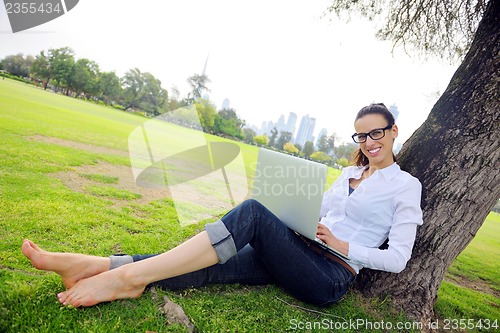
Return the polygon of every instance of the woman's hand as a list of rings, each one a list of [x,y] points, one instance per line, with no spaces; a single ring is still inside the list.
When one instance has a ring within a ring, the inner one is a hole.
[[[340,240],[334,236],[328,228],[324,225],[320,223],[319,222],[318,229],[316,235],[317,237],[331,247],[342,253],[347,256],[348,256],[349,248],[349,243]]]

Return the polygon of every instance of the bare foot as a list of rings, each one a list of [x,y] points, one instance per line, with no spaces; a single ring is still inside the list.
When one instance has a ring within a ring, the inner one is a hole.
[[[127,276],[126,265],[106,272],[86,279],[82,279],[71,288],[58,294],[59,301],[64,305],[70,305],[76,307],[85,306],[83,307],[92,306],[99,303],[118,299],[137,298],[141,296],[146,286],[141,284],[133,283],[134,279]]]
[[[24,240],[22,247],[22,252],[31,262],[34,267],[40,270],[51,271],[59,274],[66,288],[72,288],[79,280],[91,277],[109,270],[110,262],[109,258],[69,253],[62,253],[48,252],[41,249],[34,243],[29,240]]]

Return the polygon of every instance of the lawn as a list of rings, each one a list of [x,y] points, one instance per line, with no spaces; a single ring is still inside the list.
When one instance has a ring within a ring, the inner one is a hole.
[[[0,332],[183,332],[183,327],[168,322],[160,309],[165,295],[180,305],[200,332],[263,332],[288,331],[305,323],[322,323],[321,327],[310,331],[324,331],[325,325],[361,319],[371,322],[406,321],[403,316],[394,312],[385,301],[365,301],[353,291],[337,305],[324,309],[303,304],[274,286],[252,287],[238,285],[212,286],[195,290],[146,292],[138,300],[122,300],[83,309],[73,309],[60,306],[55,296],[63,287],[56,274],[34,270],[19,251],[23,238],[30,238],[50,251],[77,252],[105,256],[115,253],[153,253],[166,251],[201,230],[210,217],[198,223],[180,227],[173,203],[161,190],[140,188],[134,185],[127,152],[129,133],[149,119],[87,102],[59,95],[11,80],[0,80],[0,287]],[[441,318],[499,319],[498,276],[498,234],[500,223],[497,215],[491,215],[475,239],[453,265],[440,291],[436,312]],[[257,148],[238,143],[246,164],[256,158]],[[328,177],[330,184],[339,173],[332,169]],[[214,142],[224,139],[210,137]]]
[[[475,318],[476,320],[488,318],[492,320],[497,319],[500,326],[500,251],[500,214],[491,212],[473,240],[452,264],[438,293],[438,300],[435,307],[437,315],[443,318]]]

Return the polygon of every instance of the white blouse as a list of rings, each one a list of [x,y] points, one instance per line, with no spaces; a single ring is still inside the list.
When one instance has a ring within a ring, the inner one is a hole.
[[[345,168],[338,178],[324,195],[320,215],[321,223],[328,227],[336,238],[349,243],[349,264],[358,272],[363,267],[397,273],[403,270],[410,258],[415,238],[417,226],[423,223],[420,205],[421,195],[421,185],[418,179],[403,171],[395,162],[390,166],[376,171],[369,177],[363,180],[357,188],[349,195],[349,178],[359,179],[366,168],[353,166]],[[385,250],[377,249],[389,237],[389,248]]]

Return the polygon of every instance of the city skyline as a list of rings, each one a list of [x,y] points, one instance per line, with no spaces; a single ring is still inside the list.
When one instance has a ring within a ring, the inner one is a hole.
[[[259,1],[248,3],[220,0],[215,2],[195,1],[149,1],[147,6],[137,7],[137,3],[127,0],[85,0],[65,15],[41,26],[13,34],[4,8],[0,6],[0,58],[17,53],[36,55],[51,48],[70,47],[78,57],[95,60],[102,71],[115,71],[120,78],[130,69],[136,68],[154,75],[169,92],[175,87],[183,97],[190,91],[187,78],[202,70],[209,53],[209,62],[206,72],[210,79],[210,100],[219,107],[225,98],[231,99],[231,107],[249,124],[260,124],[264,119],[278,121],[280,114],[295,112],[299,117],[309,112],[320,124],[341,137],[340,141],[350,142],[355,114],[360,108],[373,102],[396,103],[404,112],[399,118],[399,139],[404,142],[424,121],[439,96],[445,89],[457,66],[432,57],[423,60],[412,58],[401,48],[393,48],[392,43],[375,39],[376,23],[354,18],[347,23],[331,17],[322,17],[330,1],[322,0],[313,2]]]
[[[315,123],[316,121],[314,117],[309,117],[309,114],[302,116],[298,131],[296,128],[297,114],[290,112],[286,121],[285,122],[285,117],[282,113],[276,122],[271,120],[263,121],[261,127],[259,128],[252,124],[245,126],[252,129],[259,135],[266,134],[268,137],[271,136],[271,131],[275,129],[280,133],[285,131],[292,134],[292,143],[299,144],[303,146],[305,142],[310,141],[315,144],[321,135],[321,131],[316,138],[313,134],[315,129]]]
[[[303,138],[298,139],[300,133],[296,130],[295,126],[297,118],[297,114],[290,111],[285,125],[285,115],[281,114],[276,123],[272,120],[264,120],[260,128],[252,124],[247,124],[245,127],[253,129],[259,136],[265,134],[269,137],[274,127],[278,130],[278,134],[283,131],[286,131],[292,133],[292,138],[291,142],[303,145],[302,141],[306,138],[306,141],[311,141],[317,149],[319,140],[323,135],[327,136],[332,135],[336,135],[336,146],[338,146],[338,134],[330,128],[324,127],[318,128],[317,135],[311,135],[315,129],[315,121],[311,124],[303,125],[304,130]],[[387,107],[393,116],[397,125],[397,123],[400,113],[398,106],[394,103]],[[311,119],[316,119],[306,114],[301,117],[301,126],[303,120],[306,124]],[[399,152],[403,143],[398,141],[395,145],[394,149],[395,153]],[[294,129],[290,131],[290,125]],[[340,143],[350,143],[350,141]],[[306,127],[308,127],[307,132],[306,131]]]

